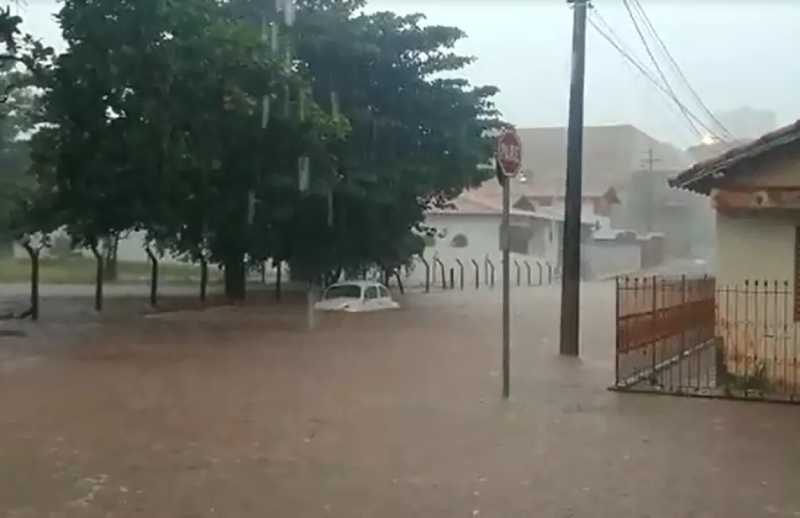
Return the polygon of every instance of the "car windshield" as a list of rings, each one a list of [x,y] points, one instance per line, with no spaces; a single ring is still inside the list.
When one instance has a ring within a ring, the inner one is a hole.
[[[338,286],[333,286],[327,290],[325,298],[327,299],[346,298],[361,298],[361,287],[357,285],[336,285]]]

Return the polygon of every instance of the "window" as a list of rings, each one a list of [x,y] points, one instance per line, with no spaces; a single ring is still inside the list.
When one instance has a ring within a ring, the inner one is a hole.
[[[469,242],[467,237],[463,234],[456,234],[451,241],[451,247],[456,248],[464,248],[468,246]]]
[[[389,294],[385,287],[380,286],[379,289],[380,297],[383,298],[388,298],[389,296]]]
[[[365,292],[365,300],[370,300],[377,299],[378,297],[378,288],[373,286],[372,287],[368,287]]]
[[[359,299],[361,296],[361,288],[357,285],[335,285],[328,289],[325,295],[325,299],[346,298],[350,298]]]

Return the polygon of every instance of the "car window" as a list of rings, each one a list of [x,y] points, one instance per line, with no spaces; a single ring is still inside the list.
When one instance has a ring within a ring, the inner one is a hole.
[[[381,299],[382,298],[388,298],[389,296],[389,294],[386,288],[382,287],[379,287],[379,291]]]
[[[361,288],[357,285],[336,285],[338,286],[333,286],[327,290],[325,297],[326,299],[347,298],[353,298],[360,299],[361,295]]]
[[[378,298],[378,291],[377,287],[372,286],[374,287],[368,287],[365,292],[365,299],[369,300]]]

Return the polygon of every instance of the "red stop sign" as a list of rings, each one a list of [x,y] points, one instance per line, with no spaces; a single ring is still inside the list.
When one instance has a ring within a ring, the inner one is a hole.
[[[496,158],[504,175],[508,177],[514,177],[519,173],[522,163],[522,144],[518,135],[514,129],[510,129],[503,132],[497,139]]]

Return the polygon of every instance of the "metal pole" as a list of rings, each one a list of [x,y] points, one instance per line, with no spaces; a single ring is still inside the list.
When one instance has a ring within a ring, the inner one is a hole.
[[[579,356],[579,344],[580,262],[582,183],[583,124],[587,0],[569,0],[574,4],[573,59],[570,99],[567,160],[566,198],[563,243],[563,264],[560,339],[560,351],[562,355]]]
[[[510,248],[509,238],[510,216],[510,179],[503,176],[503,204],[501,238],[503,262],[502,266],[503,270],[502,289],[503,289],[502,328],[503,356],[503,398],[508,399],[510,396]]]

